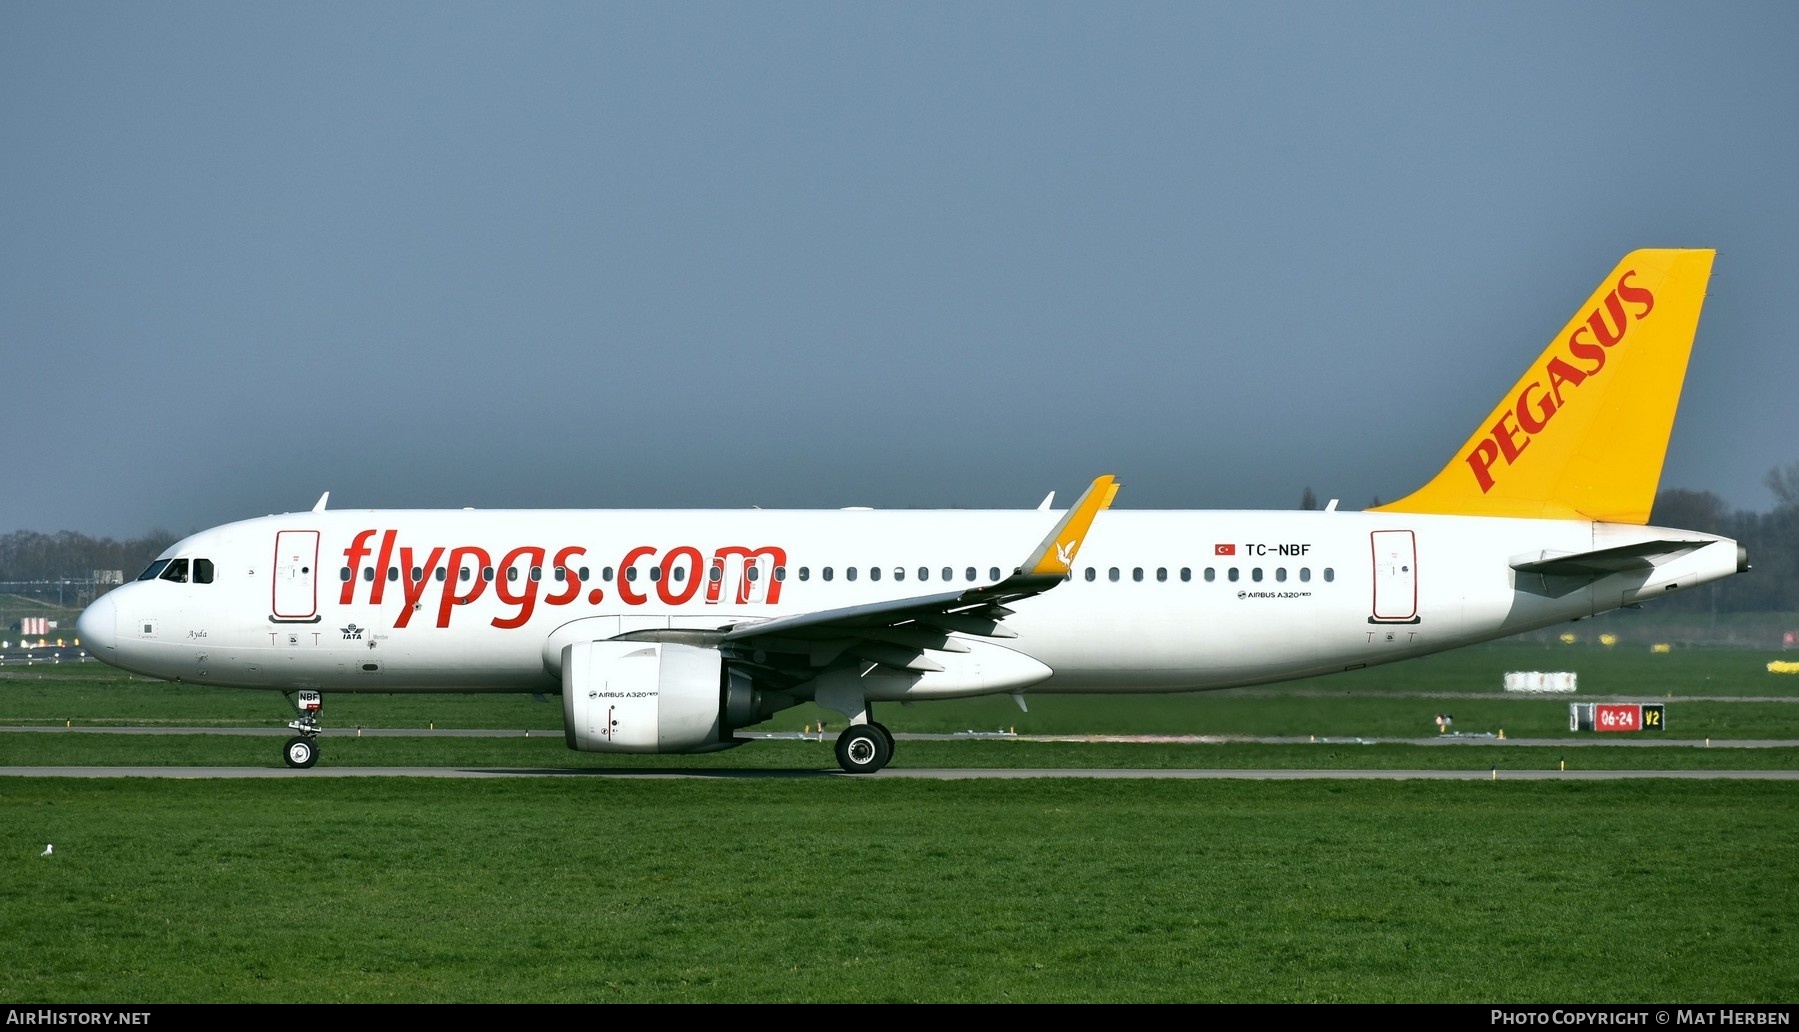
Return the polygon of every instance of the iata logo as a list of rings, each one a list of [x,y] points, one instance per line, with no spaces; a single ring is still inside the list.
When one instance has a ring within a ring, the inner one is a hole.
[[[1503,458],[1506,467],[1514,463],[1533,440],[1568,402],[1576,400],[1566,392],[1603,371],[1607,361],[1607,350],[1623,342],[1633,322],[1642,320],[1653,310],[1655,299],[1650,290],[1630,283],[1637,271],[1625,271],[1600,304],[1571,332],[1564,343],[1566,355],[1555,355],[1545,364],[1541,378],[1530,381],[1515,396],[1486,436],[1464,457],[1484,495],[1494,486],[1493,465]]]

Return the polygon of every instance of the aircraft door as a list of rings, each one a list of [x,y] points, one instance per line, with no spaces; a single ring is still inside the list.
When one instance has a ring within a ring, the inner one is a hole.
[[[776,564],[773,556],[764,552],[748,552],[744,550],[732,550],[734,554],[714,556],[708,571],[708,583],[705,596],[707,604],[742,604],[762,602],[769,591],[768,586]]]
[[[274,560],[272,567],[272,617],[280,621],[314,621],[318,620],[317,595],[317,560],[320,535],[318,531],[279,531],[276,536]]]
[[[737,601],[747,603],[755,603],[763,601],[769,579],[773,574],[773,558],[765,554],[757,554],[745,563],[741,572],[741,579],[737,591]]]
[[[1369,623],[1418,623],[1415,533],[1411,530],[1371,532],[1373,570],[1373,606]]]

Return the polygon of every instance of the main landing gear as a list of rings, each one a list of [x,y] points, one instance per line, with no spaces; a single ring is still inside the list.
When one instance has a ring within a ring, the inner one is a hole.
[[[289,768],[311,768],[317,760],[318,751],[316,740],[322,729],[319,717],[322,710],[322,700],[319,692],[312,690],[298,691],[296,700],[294,693],[284,693],[298,717],[286,726],[299,733],[284,744],[284,760]]]
[[[860,774],[877,772],[887,765],[894,753],[894,739],[892,733],[881,723],[870,722],[863,724],[854,724],[845,729],[838,737],[835,744],[835,752],[839,765],[846,773]]]

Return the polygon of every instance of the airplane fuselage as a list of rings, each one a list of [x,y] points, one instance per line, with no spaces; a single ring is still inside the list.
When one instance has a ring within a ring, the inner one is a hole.
[[[83,636],[101,659],[137,673],[195,684],[333,692],[559,691],[559,643],[663,630],[706,631],[756,621],[996,583],[1014,571],[999,564],[1053,526],[1058,514],[1044,511],[715,511],[339,510],[263,517],[196,534],[170,549],[157,572],[105,595],[82,619]],[[1721,539],[1648,570],[1613,574],[1558,596],[1534,591],[1509,564],[1521,557],[1593,551],[1667,535],[1658,528],[1567,520],[1450,517],[1334,511],[1111,511],[1100,513],[1065,584],[1014,604],[1007,639],[963,637],[992,668],[999,648],[1022,657],[1007,674],[1028,692],[1175,692],[1241,686],[1401,660],[1591,615],[1737,572],[1735,543]],[[959,690],[955,678],[922,678],[870,698],[931,698],[994,691],[990,679]]]

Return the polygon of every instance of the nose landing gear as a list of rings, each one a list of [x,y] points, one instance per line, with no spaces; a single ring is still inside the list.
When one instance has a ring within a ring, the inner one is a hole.
[[[296,693],[283,693],[295,711],[297,719],[289,722],[287,726],[299,733],[284,744],[284,761],[289,768],[311,768],[317,760],[318,751],[316,739],[323,729],[319,717],[322,710],[322,700],[319,691],[305,690]]]

